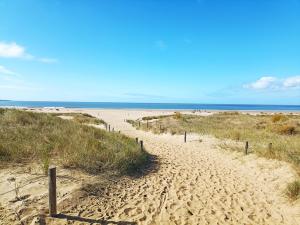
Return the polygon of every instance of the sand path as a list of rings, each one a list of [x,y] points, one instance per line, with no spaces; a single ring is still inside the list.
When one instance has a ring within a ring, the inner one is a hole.
[[[159,112],[143,112],[115,110],[94,110],[89,113],[105,120],[114,128],[130,136],[142,139],[146,148],[150,153],[158,156],[160,163],[160,168],[155,172],[137,179],[129,179],[114,185],[106,190],[108,195],[103,199],[98,197],[88,199],[89,205],[83,201],[80,207],[81,212],[79,216],[91,218],[105,218],[114,224],[118,221],[126,221],[130,224],[254,224],[300,224],[296,217],[298,209],[286,203],[281,193],[284,183],[293,177],[291,169],[286,164],[262,159],[254,159],[256,156],[245,156],[226,153],[216,146],[217,140],[211,137],[201,137],[201,143],[198,136],[188,136],[188,143],[183,143],[183,136],[157,135],[151,133],[136,130],[123,119],[135,119],[142,116],[155,114]]]

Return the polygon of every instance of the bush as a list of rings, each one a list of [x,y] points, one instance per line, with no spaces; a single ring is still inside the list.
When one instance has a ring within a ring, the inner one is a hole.
[[[278,130],[278,133],[285,135],[294,135],[296,132],[296,127],[292,125],[284,125],[280,126],[277,130]]]
[[[300,196],[300,181],[295,181],[289,184],[288,185],[286,189],[286,193],[289,198],[293,200],[295,200],[299,198]]]
[[[285,120],[286,118],[284,115],[280,114],[276,114],[272,116],[271,119],[272,122],[275,123],[282,120]]]
[[[178,120],[182,118],[182,114],[179,112],[175,112],[173,118]]]

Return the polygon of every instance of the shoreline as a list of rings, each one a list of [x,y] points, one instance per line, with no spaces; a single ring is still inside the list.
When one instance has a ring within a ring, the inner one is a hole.
[[[255,110],[251,109],[247,110],[243,109],[239,110],[239,109],[189,109],[156,109],[134,108],[100,108],[102,107],[96,108],[82,108],[60,107],[32,107],[12,106],[0,106],[0,108],[17,109],[38,110],[43,110],[50,111],[54,110],[58,112],[65,110],[72,111],[72,110],[79,111],[93,110],[118,111],[132,111],[153,112],[182,112],[191,113],[196,115],[200,113],[210,113],[229,112],[250,113],[256,113],[254,114],[261,113],[269,114],[278,113],[288,113],[299,114],[300,110],[258,110],[260,109]]]

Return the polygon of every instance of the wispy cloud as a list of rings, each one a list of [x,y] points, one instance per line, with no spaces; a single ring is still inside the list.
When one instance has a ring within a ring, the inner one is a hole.
[[[0,66],[0,74],[5,75],[13,75],[14,76],[19,74],[12,71],[1,65]]]
[[[277,79],[276,77],[268,76],[264,76],[253,82],[248,84],[245,84],[244,87],[246,88],[258,90],[266,89],[275,87],[275,82],[276,84]]]
[[[160,49],[166,49],[167,47],[167,43],[166,45],[165,41],[161,40],[158,40],[155,42],[155,46]]]
[[[293,76],[282,79],[272,76],[264,76],[253,82],[243,85],[244,88],[256,90],[269,90],[271,89],[276,90],[291,89],[300,88],[300,76]]]
[[[287,88],[300,88],[300,76],[293,76],[295,77],[290,77],[284,80],[283,82],[283,86]]]
[[[54,63],[58,61],[57,59],[44,57],[37,57],[32,55],[27,52],[25,47],[17,44],[18,43],[12,42],[0,42],[0,57],[7,58],[15,58],[28,60],[32,60],[41,62],[46,63]]]

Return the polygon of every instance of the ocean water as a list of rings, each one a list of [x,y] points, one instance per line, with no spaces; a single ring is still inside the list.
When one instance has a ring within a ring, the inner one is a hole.
[[[193,110],[257,110],[266,111],[270,110],[275,111],[300,111],[300,105],[266,105],[244,104],[194,104],[172,103],[129,103],[107,102],[66,102],[44,101],[0,101],[0,107],[52,107],[75,108],[91,108],[114,109],[169,109],[180,110],[184,109]]]

